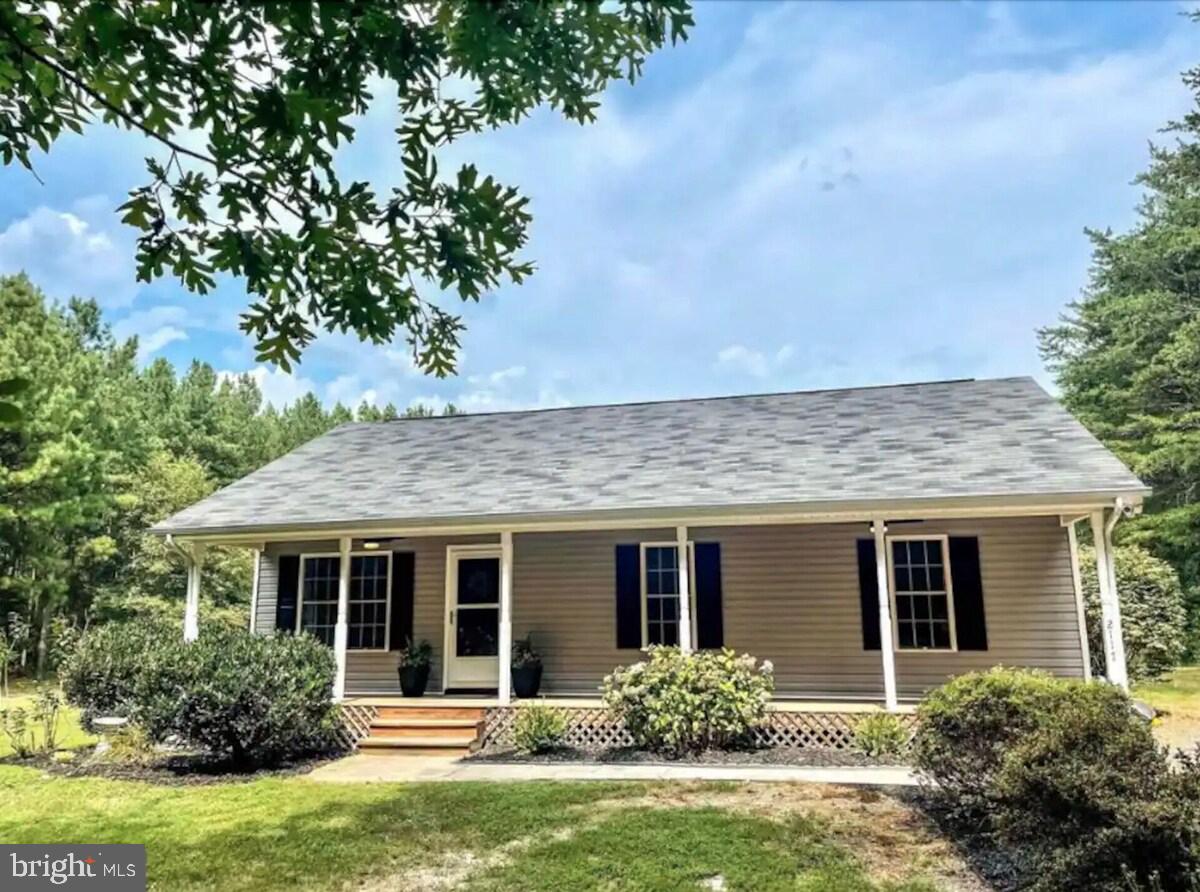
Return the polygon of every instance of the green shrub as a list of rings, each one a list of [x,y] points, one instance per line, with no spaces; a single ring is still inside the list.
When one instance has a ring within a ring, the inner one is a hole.
[[[176,734],[185,742],[241,767],[271,765],[331,748],[338,715],[331,695],[336,668],[332,651],[310,636],[253,636],[244,631],[208,630],[192,643],[158,648],[150,665],[135,677],[132,717],[156,742]]]
[[[895,716],[887,713],[877,713],[862,718],[855,724],[854,731],[856,745],[861,751],[874,758],[889,758],[901,756],[909,747],[910,733],[903,723]]]
[[[1156,745],[1148,725],[1130,715],[1127,699],[1100,685],[1078,685],[1054,707],[1053,717],[1011,748],[995,781],[995,824],[1002,840],[1027,852],[1036,868],[1034,888],[1042,890],[1077,889],[1104,890],[1200,888],[1200,772],[1194,760],[1187,760],[1174,772],[1167,752]]]
[[[518,708],[513,730],[514,744],[519,751],[527,753],[539,753],[554,749],[560,746],[567,728],[568,720],[566,714],[561,710],[541,704],[528,704]]]
[[[728,747],[745,741],[754,727],[762,722],[774,688],[772,665],[765,660],[760,668],[752,655],[737,656],[730,648],[685,654],[673,647],[650,647],[645,661],[617,669],[604,680],[604,702],[625,724],[639,746],[673,755],[715,747]]]
[[[994,780],[1010,747],[1033,731],[1044,718],[1064,682],[1038,671],[995,668],[986,672],[965,674],[930,692],[918,708],[916,733],[913,740],[914,761],[921,772],[935,781],[948,806],[963,818],[985,813],[989,807]]]
[[[103,625],[86,632],[58,672],[67,700],[80,708],[85,722],[103,715],[128,715],[135,680],[153,660],[154,652],[180,636],[159,625],[121,624]]]
[[[1187,613],[1182,585],[1174,567],[1138,546],[1124,545],[1114,548],[1114,560],[1129,678],[1134,681],[1156,678],[1172,670],[1184,656],[1187,640]],[[1093,670],[1098,676],[1104,673],[1104,650],[1094,549],[1083,546],[1080,550],[1080,569],[1085,598],[1089,644]]]

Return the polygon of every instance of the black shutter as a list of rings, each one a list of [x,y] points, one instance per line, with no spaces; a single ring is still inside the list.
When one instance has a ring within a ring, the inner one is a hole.
[[[878,585],[875,543],[873,539],[858,539],[857,545],[863,649],[867,651],[877,651],[881,649],[881,642],[879,621],[880,615],[878,596]]]
[[[717,649],[723,646],[722,590],[720,551],[719,543],[695,543],[695,566],[697,647],[703,649]]]
[[[300,565],[300,555],[282,555],[278,559],[276,614],[275,630],[291,634],[295,633]]]
[[[617,648],[622,649],[640,649],[642,645],[641,608],[640,549],[637,544],[631,545],[617,545],[615,551],[616,630]]]
[[[949,545],[952,586],[953,590],[957,645],[959,651],[984,651],[988,649],[986,625],[980,567],[978,539],[974,537],[949,537]]]
[[[389,642],[390,650],[395,651],[404,647],[413,634],[414,585],[415,555],[410,552],[396,552],[392,554],[391,605]]]

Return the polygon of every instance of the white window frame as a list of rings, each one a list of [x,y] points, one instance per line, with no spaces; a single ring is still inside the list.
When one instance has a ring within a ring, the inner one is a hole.
[[[892,633],[896,651],[906,654],[941,654],[958,652],[952,572],[949,557],[949,534],[917,534],[886,536],[885,541],[889,579],[888,581],[892,624]],[[940,543],[947,601],[948,621],[950,640],[950,648],[906,646],[900,644],[896,586],[893,543],[902,541],[936,541]]]
[[[347,644],[347,651],[358,653],[385,653],[390,651],[390,640],[392,597],[392,578],[394,562],[394,552],[390,550],[360,550],[350,552],[349,557],[351,561],[356,557],[387,557],[387,567],[385,629],[385,640],[383,648],[372,648],[352,647]],[[297,593],[297,610],[295,631],[298,635],[302,630],[304,595],[305,566],[309,559],[330,558],[340,559],[340,552],[317,552],[300,554]],[[347,615],[347,628],[351,624]]]
[[[648,599],[646,566],[646,549],[651,548],[670,548],[677,551],[679,542],[675,541],[653,541],[640,543],[639,554],[639,570],[641,629],[641,646],[643,650],[650,646],[648,639]],[[690,622],[693,642],[697,641],[697,620],[695,574],[694,541],[689,540],[687,544],[688,550],[687,568],[690,609]]]

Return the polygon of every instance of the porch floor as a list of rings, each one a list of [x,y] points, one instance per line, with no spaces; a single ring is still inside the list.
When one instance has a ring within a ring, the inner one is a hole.
[[[345,705],[396,708],[427,708],[431,706],[456,706],[480,708],[490,708],[501,706],[498,696],[428,693],[421,697],[409,698],[393,695],[372,695],[348,696],[342,701]],[[779,712],[860,714],[886,711],[883,704],[867,701],[799,699],[775,698],[769,708]],[[547,695],[530,701],[520,701],[514,698],[512,705],[518,705],[523,702],[537,702],[565,708],[598,709],[605,705],[600,697],[563,696]],[[916,703],[901,703],[896,711],[903,714],[915,712]]]

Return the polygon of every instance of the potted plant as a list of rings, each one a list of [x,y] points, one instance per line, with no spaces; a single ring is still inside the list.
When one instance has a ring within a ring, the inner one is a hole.
[[[513,693],[519,698],[531,698],[537,695],[540,685],[543,667],[541,657],[533,648],[531,639],[527,637],[515,642],[512,649],[512,681]]]
[[[419,697],[423,695],[428,681],[432,656],[432,647],[426,639],[415,645],[410,637],[399,652],[398,673],[402,694],[407,697]]]

